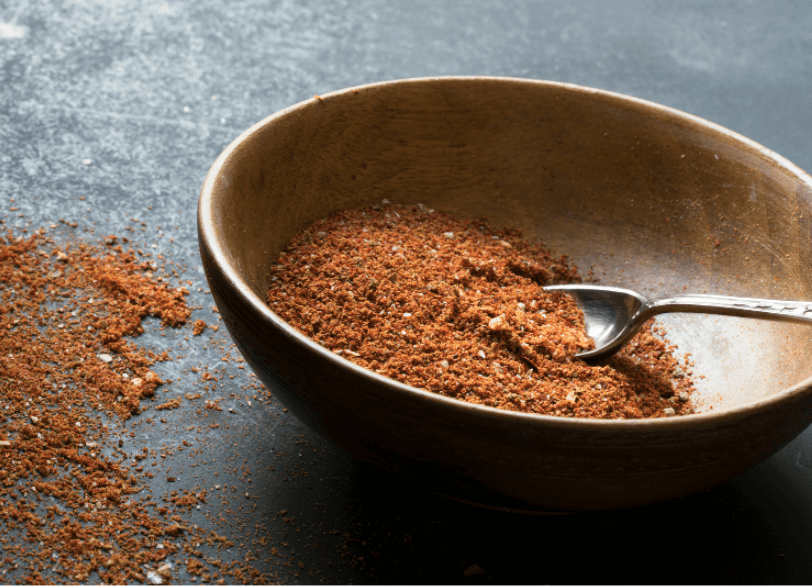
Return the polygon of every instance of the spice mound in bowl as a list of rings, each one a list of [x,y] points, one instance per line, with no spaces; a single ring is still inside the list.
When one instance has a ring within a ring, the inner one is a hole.
[[[370,370],[411,386],[473,403],[507,410],[567,417],[616,419],[660,417],[691,414],[693,382],[650,322],[625,350],[602,365],[589,365],[574,355],[595,346],[584,330],[583,313],[566,293],[543,291],[543,285],[581,281],[576,268],[541,245],[525,242],[518,230],[494,230],[484,221],[465,221],[420,205],[415,207],[385,205],[334,213],[297,235],[272,267],[268,301],[272,311],[325,347]]]

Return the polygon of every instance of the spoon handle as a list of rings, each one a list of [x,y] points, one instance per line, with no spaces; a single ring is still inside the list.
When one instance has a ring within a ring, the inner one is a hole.
[[[633,321],[646,320],[654,315],[666,312],[683,312],[717,314],[733,316],[758,318],[762,319],[812,324],[812,303],[711,295],[688,294],[651,300],[645,303],[634,316]]]

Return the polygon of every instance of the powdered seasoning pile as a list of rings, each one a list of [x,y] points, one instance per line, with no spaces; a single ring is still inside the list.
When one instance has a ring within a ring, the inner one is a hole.
[[[680,364],[661,332],[649,322],[625,350],[602,365],[589,365],[573,356],[594,344],[584,331],[582,312],[565,293],[543,291],[544,284],[580,282],[579,272],[562,256],[556,256],[542,246],[523,241],[518,230],[494,230],[484,221],[466,221],[419,206],[413,207],[387,205],[335,213],[296,236],[272,267],[268,301],[272,310],[318,343],[360,365],[398,381],[453,398],[507,410],[569,417],[614,419],[663,417],[693,413],[691,394],[694,388],[687,362]]]
[[[149,367],[165,357],[136,347],[123,338],[141,333],[141,318],[153,315],[169,326],[180,326],[189,318],[184,289],[174,289],[150,277],[151,263],[138,261],[132,251],[125,251],[110,237],[105,251],[84,244],[62,249],[40,231],[29,237],[0,236],[0,508],[0,520],[7,530],[27,531],[27,541],[40,547],[6,547],[6,564],[27,564],[27,580],[37,582],[61,579],[73,582],[86,580],[94,571],[106,581],[122,582],[146,580],[141,565],[157,562],[179,549],[170,536],[179,532],[176,521],[158,518],[133,497],[142,490],[139,480],[115,456],[120,451],[105,422],[123,421],[140,412],[141,399],[152,396],[163,381]],[[164,547],[153,548],[165,535],[170,539]]]
[[[227,562],[205,555],[200,546],[231,549],[233,542],[187,521],[190,508],[206,504],[207,490],[199,487],[164,494],[163,507],[153,500],[147,481],[156,476],[137,464],[150,457],[155,474],[161,472],[154,449],[132,453],[134,433],[127,428],[145,421],[134,417],[165,383],[152,368],[156,362],[171,359],[165,351],[158,355],[127,340],[143,332],[142,319],[149,316],[159,319],[163,328],[184,325],[190,318],[186,289],[171,287],[163,276],[153,273],[163,268],[125,248],[111,235],[99,246],[78,242],[68,246],[59,245],[43,228],[27,236],[9,232],[0,237],[0,546],[0,582],[11,580],[29,583],[92,582],[162,584],[185,570],[189,581],[224,581],[221,575],[231,575],[231,581],[266,583],[271,579],[241,561]],[[161,458],[191,444],[186,441],[170,451],[161,447]],[[155,410],[177,407],[177,399],[155,406]]]

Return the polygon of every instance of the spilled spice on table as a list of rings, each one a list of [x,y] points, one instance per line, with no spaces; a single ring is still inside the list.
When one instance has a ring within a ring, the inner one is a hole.
[[[691,394],[694,389],[687,360],[679,363],[661,329],[649,322],[623,351],[602,365],[589,365],[574,356],[593,345],[583,326],[583,314],[567,294],[542,290],[544,285],[581,281],[577,268],[541,245],[522,240],[519,230],[494,230],[484,220],[466,221],[424,207],[384,206],[336,212],[296,236],[272,266],[268,302],[272,310],[319,344],[366,368],[406,384],[460,400],[507,410],[567,417],[618,419],[663,417],[693,413]]]
[[[101,581],[111,583],[171,581],[180,566],[169,561],[174,554],[189,555],[185,563],[192,580],[212,580],[228,573],[239,581],[267,582],[269,578],[239,562],[229,564],[201,555],[200,543],[226,547],[219,536],[185,521],[179,513],[206,502],[206,488],[164,496],[165,506],[156,506],[146,488],[146,479],[155,476],[136,464],[148,457],[147,449],[133,453],[130,440],[135,434],[125,426],[165,382],[152,369],[156,362],[172,359],[164,352],[158,355],[127,340],[143,333],[142,319],[151,316],[159,319],[163,327],[178,327],[190,320],[185,288],[173,288],[153,273],[158,267],[125,248],[111,235],[100,247],[78,242],[63,247],[43,229],[24,236],[9,231],[0,238],[0,537],[0,583],[10,579],[34,583]],[[156,410],[178,408],[179,398],[157,405]]]

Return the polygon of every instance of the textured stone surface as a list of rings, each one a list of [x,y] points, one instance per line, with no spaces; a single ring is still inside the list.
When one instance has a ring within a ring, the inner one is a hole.
[[[195,206],[203,176],[220,151],[245,128],[277,110],[317,94],[369,82],[415,76],[483,74],[552,79],[611,90],[662,103],[717,122],[767,146],[806,170],[812,170],[812,13],[807,2],[567,2],[343,1],[279,2],[189,0],[144,2],[9,0],[0,3],[0,208],[8,226],[39,227],[60,218],[78,222],[77,232],[86,239],[124,232],[131,225],[135,242],[184,268],[180,278],[190,280],[195,317],[217,323],[197,257]],[[812,436],[810,430],[764,464],[717,489],[676,502],[624,512],[558,517],[520,517],[457,505],[403,485],[348,460],[306,430],[273,402],[248,408],[241,388],[252,380],[232,362],[230,374],[213,389],[233,410],[231,428],[207,431],[207,449],[217,463],[200,479],[190,460],[174,464],[179,480],[242,487],[240,466],[251,466],[257,506],[244,522],[227,524],[236,541],[252,541],[255,521],[268,526],[283,557],[269,567],[289,582],[448,582],[475,581],[592,582],[643,581],[807,582],[812,580],[809,528],[812,518]],[[186,356],[164,366],[164,374],[175,380],[169,395],[191,391],[188,367],[218,362],[228,341],[222,330],[188,342],[181,336],[150,333],[144,343]],[[181,413],[171,412],[168,425],[143,428],[135,440],[154,447],[183,440]],[[281,522],[280,510],[295,518],[295,525]],[[212,498],[209,513],[226,514]],[[229,555],[240,560],[245,553],[237,547]]]

